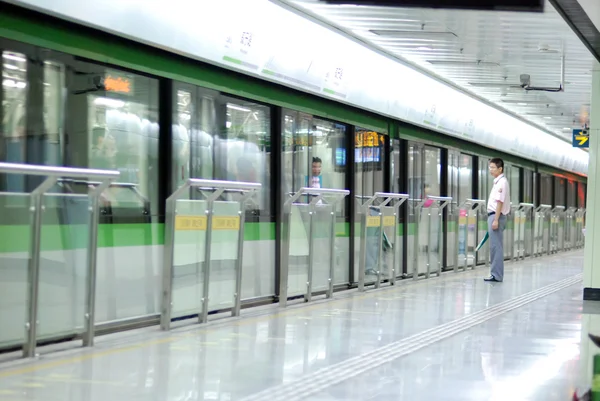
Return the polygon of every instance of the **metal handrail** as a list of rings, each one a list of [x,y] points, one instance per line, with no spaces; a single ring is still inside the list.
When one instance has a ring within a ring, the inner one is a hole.
[[[284,204],[284,223],[282,233],[281,272],[279,302],[280,306],[286,307],[288,298],[289,267],[292,205],[309,205],[308,219],[308,259],[306,289],[304,297],[306,302],[310,302],[312,299],[314,255],[313,242],[314,224],[314,220],[318,204],[327,195],[333,196],[334,200],[328,204],[331,209],[329,213],[330,217],[330,239],[329,280],[326,295],[329,298],[333,296],[334,281],[335,251],[334,253],[335,242],[336,208],[338,203],[351,193],[349,190],[340,189],[316,188],[302,187],[287,200]],[[313,196],[309,203],[294,204],[301,196]]]
[[[425,200],[421,200],[416,206],[416,232],[413,239],[414,243],[413,264],[413,279],[417,281],[419,272],[418,268],[419,266],[418,262],[419,238],[419,223],[421,210],[426,208],[428,211],[430,217],[431,215],[431,210],[430,205],[426,206],[425,205],[428,201],[439,202],[439,206],[437,207],[438,213],[437,211],[438,218],[442,218],[443,209],[454,199],[452,197],[444,196],[427,195]],[[428,249],[427,256],[427,265],[426,278],[429,278],[431,274],[431,267],[430,252]],[[438,260],[438,265],[437,276],[441,275],[441,264],[442,266],[441,257]],[[431,228],[429,220],[428,222],[428,231]],[[441,235],[441,229],[439,235]]]
[[[206,322],[208,317],[210,277],[212,231],[214,202],[226,191],[233,190],[245,193],[239,201],[240,208],[238,212],[239,222],[238,243],[236,267],[236,277],[234,297],[234,305],[232,309],[232,316],[238,316],[241,308],[241,285],[242,277],[244,218],[245,202],[262,188],[262,184],[258,183],[189,178],[181,187],[174,191],[172,195],[167,198],[166,205],[165,244],[163,255],[164,259],[163,274],[163,296],[161,308],[161,328],[167,331],[170,327],[172,312],[172,298],[174,263],[174,250],[176,207],[177,201],[185,191],[191,188],[199,188],[215,191],[204,200],[206,204],[205,214],[206,218],[206,231],[204,247],[204,257],[203,296],[201,310],[198,316],[200,322]]]
[[[389,208],[393,210],[394,223],[393,227],[394,239],[393,243],[395,248],[396,241],[397,223],[398,210],[403,203],[410,198],[409,194],[377,192],[369,197],[363,197],[362,199],[368,198],[368,200],[361,205],[362,213],[362,219],[360,239],[359,281],[358,286],[358,291],[364,291],[365,286],[367,241],[367,218],[369,209],[379,209],[379,222],[378,261],[377,278],[375,282],[375,288],[379,288],[381,283],[381,265],[383,257],[382,253],[384,236],[384,217],[382,212],[382,208]],[[396,266],[396,251],[393,254],[393,264],[390,279],[391,284],[395,284],[396,274],[395,270]],[[375,206],[372,204],[379,199],[384,199],[381,203]],[[398,200],[395,204],[389,206],[387,205],[394,200]]]
[[[459,211],[462,209],[467,209],[467,216],[469,212],[475,212],[476,221],[477,221],[476,227],[478,226],[479,216],[479,212],[480,208],[486,204],[486,201],[481,199],[467,198],[458,206]],[[456,234],[455,243],[456,249],[454,261],[454,272],[458,272],[459,250],[459,242],[460,226],[459,222],[460,218],[460,211],[456,217]],[[464,270],[466,271],[468,267],[468,245],[465,245],[465,265]],[[476,256],[476,252],[474,252],[473,257],[474,257],[473,268],[474,270],[477,263]],[[468,244],[468,230],[467,231],[465,238],[466,243]]]
[[[88,195],[91,201],[88,243],[87,262],[88,275],[86,289],[85,318],[85,329],[83,340],[83,346],[92,346],[94,341],[95,305],[97,266],[97,235],[99,210],[98,205],[98,199],[101,193],[115,180],[120,176],[120,172],[112,170],[105,170],[20,164],[0,162],[0,173],[42,176],[48,177],[30,193],[31,199],[30,210],[33,216],[28,267],[28,275],[29,291],[27,303],[27,310],[26,337],[23,352],[24,357],[35,357],[37,342],[40,261],[41,245],[41,233],[43,202],[43,196],[61,177],[97,179],[101,180],[100,184],[91,191]]]
[[[322,199],[326,195],[334,195],[337,197],[344,197],[349,195],[350,191],[343,189],[314,188],[306,187],[302,187],[289,199],[285,202],[285,206],[288,206],[292,204],[303,195],[309,195],[317,197],[310,203],[315,203]]]
[[[119,171],[66,167],[48,166],[25,164],[0,162],[0,173],[45,176],[59,177],[78,178],[114,179],[120,175]]]

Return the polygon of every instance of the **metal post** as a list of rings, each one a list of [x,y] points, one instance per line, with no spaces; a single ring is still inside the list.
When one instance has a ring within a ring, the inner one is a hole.
[[[38,323],[39,286],[41,243],[42,216],[44,209],[44,194],[61,179],[68,178],[100,179],[101,182],[89,182],[87,183],[100,185],[92,192],[89,213],[90,229],[88,241],[88,251],[87,260],[88,274],[86,286],[85,329],[83,340],[84,345],[92,345],[94,333],[94,315],[96,272],[96,260],[98,205],[97,198],[106,187],[121,174],[117,171],[47,166],[0,162],[0,173],[45,176],[46,178],[40,185],[31,192],[30,199],[31,227],[29,256],[27,274],[28,295],[26,312],[25,339],[23,346],[23,357],[34,357],[36,353]]]
[[[102,192],[109,186],[109,182],[106,181],[96,188],[90,196],[89,217],[89,232],[88,241],[87,264],[87,282],[86,291],[85,318],[84,322],[85,326],[85,332],[83,338],[83,346],[93,346],[95,334],[95,305],[96,293],[97,271],[97,247],[99,215],[99,198]]]
[[[282,233],[282,239],[281,244],[282,244],[280,268],[281,272],[280,276],[280,280],[279,303],[280,307],[286,307],[287,305],[288,292],[289,274],[289,259],[291,240],[291,222],[292,204],[285,201],[283,208],[283,217],[282,222],[283,226],[281,231]]]
[[[459,260],[460,248],[460,234],[461,228],[460,222],[461,212],[463,207],[457,203],[456,224],[455,247],[454,268],[454,272],[457,273],[458,271]],[[466,267],[467,260],[466,251],[467,247],[465,247],[465,271]],[[468,211],[467,213],[467,225],[468,223]]]
[[[381,280],[381,272],[383,268],[383,250],[384,226],[384,222],[383,207],[380,206],[379,211],[379,220],[380,226],[378,242],[378,252],[377,275],[377,280],[375,284],[375,288],[380,288]]]
[[[419,241],[420,220],[421,214],[421,207],[420,200],[412,200],[414,205],[414,214],[415,220],[414,225],[413,244],[414,242],[413,259],[413,280],[417,280],[419,272],[418,269],[419,263],[419,251],[420,253],[419,246],[420,246]]]
[[[41,243],[42,207],[43,193],[32,193],[30,210],[32,214],[32,218],[29,260],[28,267],[28,293],[27,308],[26,337],[22,356],[31,358],[36,355],[37,332],[38,322],[37,315],[38,309],[40,257]]]
[[[172,288],[174,269],[174,251],[175,229],[176,200],[171,197],[166,200],[165,233],[165,241],[163,249],[163,269],[162,292],[162,299],[160,325],[162,330],[169,330],[171,321],[172,309],[173,305],[172,300]]]
[[[241,311],[242,289],[242,276],[243,260],[244,238],[245,216],[245,200],[240,202],[240,210],[238,211],[239,221],[238,244],[236,266],[235,291],[234,294],[234,305],[232,311],[232,316],[239,316]]]
[[[310,202],[309,207],[309,231],[308,242],[309,248],[307,276],[305,302],[310,302],[312,299],[312,282],[314,263],[314,214],[316,213],[316,209],[312,202]]]
[[[331,221],[330,244],[330,264],[328,288],[327,295],[326,293],[327,298],[331,298],[333,295],[334,284],[335,270],[335,252],[336,230],[336,210],[337,202],[334,202],[331,206]]]
[[[431,270],[431,246],[430,242],[431,238],[431,204],[427,209],[427,240],[428,246],[427,244],[426,266],[426,279],[430,278]]]
[[[535,224],[537,212],[536,212],[533,204],[531,204],[530,213],[531,219],[530,240],[531,250],[530,257],[532,260],[535,256]]]
[[[204,248],[204,260],[203,283],[203,288],[201,312],[199,315],[199,323],[207,322],[208,318],[209,302],[210,278],[211,257],[212,231],[214,200],[216,198],[213,193],[206,201],[206,208],[205,213],[207,221]],[[223,191],[221,190],[219,196]]]
[[[361,220],[360,243],[359,272],[358,277],[359,275],[358,287],[358,291],[362,292],[365,290],[366,260],[367,227],[369,206],[361,207]]]

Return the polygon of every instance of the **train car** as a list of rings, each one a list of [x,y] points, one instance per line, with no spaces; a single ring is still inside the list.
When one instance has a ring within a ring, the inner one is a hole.
[[[586,175],[472,142],[391,117],[259,79],[14,6],[5,5],[0,29],[3,81],[1,96],[0,161],[34,164],[114,169],[121,173],[119,180],[103,194],[98,239],[96,322],[100,333],[158,323],[160,308],[166,198],[190,177],[262,183],[262,191],[246,209],[242,297],[245,308],[279,300],[282,206],[288,196],[307,184],[318,159],[322,187],[350,190],[350,194],[337,210],[335,234],[320,224],[318,238],[335,235],[335,289],[347,289],[358,285],[362,201],[378,191],[410,194],[410,198],[397,217],[398,229],[385,234],[395,246],[385,248],[384,279],[413,277],[413,262],[434,249],[438,258],[430,261],[444,271],[466,263],[478,236],[462,237],[456,225],[462,199],[487,197],[490,189],[489,158],[504,157],[513,205],[529,203],[580,209],[585,207]],[[47,197],[43,223],[40,286],[39,334],[41,342],[75,338],[84,330],[85,268],[87,227],[85,195],[94,182],[59,181]],[[23,344],[26,307],[26,276],[30,228],[27,194],[41,181],[31,177],[0,175],[0,350],[11,350]],[[175,285],[177,309],[185,316],[197,315],[202,296],[195,285],[201,274],[197,244],[201,237],[189,236],[177,244]],[[214,239],[210,313],[231,308],[236,237],[224,235]],[[289,296],[302,294],[306,286],[307,236],[301,212],[293,212]],[[414,202],[428,195],[452,196],[453,201],[438,220],[422,223]],[[560,250],[572,227],[543,220],[541,235]],[[486,227],[471,216],[465,216],[470,232],[484,233]],[[316,289],[324,288],[327,278],[317,267]],[[516,234],[514,222],[506,229],[507,245]],[[319,259],[326,260],[328,248],[318,241]],[[529,236],[533,229],[530,221],[518,228]],[[506,246],[506,259],[514,257],[514,249]],[[422,250],[411,246],[416,235]],[[538,252],[533,243],[524,253]],[[476,263],[483,264],[485,255],[479,254]],[[200,199],[192,190],[189,200]],[[394,251],[398,265],[391,266]],[[368,284],[377,278],[367,274]],[[426,232],[427,224],[438,224]]]

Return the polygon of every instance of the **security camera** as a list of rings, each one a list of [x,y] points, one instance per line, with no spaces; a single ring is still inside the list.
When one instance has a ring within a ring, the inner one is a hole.
[[[530,85],[530,75],[528,74],[521,74],[520,77],[521,87],[525,88],[526,87]]]

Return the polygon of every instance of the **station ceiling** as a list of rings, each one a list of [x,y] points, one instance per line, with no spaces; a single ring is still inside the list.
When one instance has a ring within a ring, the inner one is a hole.
[[[327,4],[316,0],[276,0],[285,6],[334,28],[375,49],[455,86],[528,121],[540,128],[568,140],[572,137],[571,130],[589,123],[592,75],[594,56],[565,20],[555,7],[547,0],[543,12],[514,12],[381,7]],[[527,90],[522,87],[521,75],[529,75],[529,88],[541,88],[547,90]],[[553,92],[562,87],[563,91]]]

